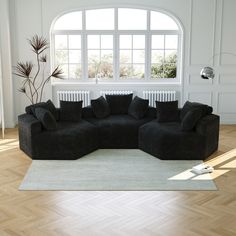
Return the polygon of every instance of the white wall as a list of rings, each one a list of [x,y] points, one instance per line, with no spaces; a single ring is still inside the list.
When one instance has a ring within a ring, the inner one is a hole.
[[[32,59],[32,54],[29,49],[26,39],[30,37],[36,33],[41,34],[49,38],[50,27],[53,20],[56,16],[66,11],[88,7],[98,7],[115,5],[118,6],[142,6],[154,9],[163,9],[169,11],[181,21],[184,29],[183,81],[182,85],[129,85],[115,85],[119,89],[131,89],[141,96],[141,90],[152,89],[172,89],[178,91],[178,97],[181,103],[188,99],[205,103],[213,106],[214,112],[220,115],[222,123],[236,123],[236,106],[232,105],[236,98],[236,56],[224,55],[214,57],[214,59],[209,59],[216,53],[223,52],[231,52],[236,54],[236,29],[233,22],[236,22],[236,13],[235,15],[236,4],[236,0],[146,0],[145,2],[140,0],[101,0],[99,1],[91,0],[10,0],[11,14],[11,25],[12,45],[13,65],[18,60],[27,60]],[[92,97],[96,97],[100,89],[114,89],[114,85],[77,85],[66,86],[66,89],[88,89],[92,91]],[[204,65],[214,65],[216,69],[216,78],[212,81],[200,79],[199,72]],[[23,112],[27,102],[23,95],[15,91],[15,121],[18,114]],[[55,98],[55,91],[62,87],[57,85],[52,88],[48,87],[46,96]],[[14,78],[15,89],[19,87],[19,79]]]
[[[1,0],[0,3],[0,51],[2,70],[2,82],[1,86],[2,86],[1,90],[3,91],[2,98],[3,96],[4,108],[4,119],[6,127],[14,127],[15,125],[14,109],[13,106],[14,106],[13,101],[13,85],[11,69],[12,69],[11,58],[11,52],[10,31],[10,25],[9,4],[8,0]]]

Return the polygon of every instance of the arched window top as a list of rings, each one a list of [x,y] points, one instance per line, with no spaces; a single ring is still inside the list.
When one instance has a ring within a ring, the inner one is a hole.
[[[56,30],[82,30],[82,11],[77,11],[75,12],[71,12],[63,15],[57,19],[54,25],[53,29]]]
[[[152,30],[178,30],[179,28],[176,22],[169,16],[163,13],[155,11],[151,11],[150,28]]]
[[[116,13],[115,8],[106,8],[104,9],[100,9],[84,10],[85,18],[82,17],[83,11],[76,11],[65,14],[58,18],[54,24],[53,30],[82,30],[84,24],[84,30],[114,30],[116,27],[115,17]],[[141,9],[125,8],[117,8],[117,15],[118,20],[117,24],[118,30],[148,30],[146,29],[155,30],[173,30],[178,31],[179,27],[175,20],[167,14],[157,11],[151,11],[148,15],[148,10]],[[150,16],[150,20],[147,18]],[[85,19],[85,22],[82,20]],[[150,22],[150,24],[147,23]]]

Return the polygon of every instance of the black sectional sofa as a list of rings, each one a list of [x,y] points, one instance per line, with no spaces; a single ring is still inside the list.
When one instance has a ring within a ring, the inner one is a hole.
[[[160,159],[174,159],[178,160],[185,159],[199,159],[203,160],[210,156],[218,148],[219,130],[219,116],[211,114],[212,108],[202,104],[187,102],[182,109],[176,108],[177,102],[157,103],[157,108],[148,107],[148,101],[136,97],[132,101],[132,96],[127,99],[126,95],[109,95],[106,100],[102,97],[91,102],[92,106],[82,108],[82,102],[78,103],[66,102],[61,101],[61,109],[56,109],[50,100],[46,103],[42,103],[27,107],[26,113],[18,116],[20,149],[33,159],[76,159],[100,148],[125,148],[133,149],[138,148]]]

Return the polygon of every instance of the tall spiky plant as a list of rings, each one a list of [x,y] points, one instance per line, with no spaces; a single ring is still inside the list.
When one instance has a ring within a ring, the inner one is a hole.
[[[52,73],[45,77],[44,72],[44,68],[47,61],[47,57],[43,52],[49,48],[49,44],[45,38],[41,36],[36,35],[29,39],[28,40],[32,50],[36,55],[36,59],[37,63],[36,67],[31,61],[23,62],[18,62],[14,69],[14,74],[25,79],[23,79],[21,88],[18,91],[26,95],[26,97],[30,100],[31,104],[34,104],[42,101],[43,94],[46,83],[48,83],[52,77],[60,79],[63,79],[63,71],[57,66],[52,72]],[[33,72],[34,66],[36,69],[34,73]],[[42,69],[44,73],[40,73]],[[41,66],[41,65],[43,65],[43,70]]]

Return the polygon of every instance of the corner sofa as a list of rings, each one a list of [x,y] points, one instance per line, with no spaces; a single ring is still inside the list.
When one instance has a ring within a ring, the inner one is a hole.
[[[181,119],[181,115],[184,109],[175,109],[176,116],[173,121],[169,117],[173,118],[173,113],[169,113],[168,118],[165,122],[159,120],[161,114],[157,113],[158,108],[148,107],[148,101],[145,102],[147,107],[144,111],[142,116],[138,117],[131,116],[130,108],[123,111],[116,110],[117,107],[125,107],[123,102],[115,106],[116,111],[111,112],[102,118],[97,116],[93,106],[90,106],[82,108],[82,101],[80,105],[81,109],[80,120],[71,120],[71,115],[68,119],[62,119],[63,115],[63,103],[60,108],[53,108],[51,113],[54,113],[57,126],[54,130],[45,129],[44,125],[40,119],[32,111],[32,107],[37,106],[43,106],[48,103],[52,106],[50,100],[46,103],[33,105],[26,108],[26,113],[18,116],[20,149],[33,159],[64,159],[71,160],[79,158],[87,154],[100,148],[104,149],[109,148],[113,148],[134,149],[138,148],[158,158],[167,160],[172,159],[180,160],[187,159],[199,159],[203,160],[210,156],[218,148],[219,128],[219,116],[207,112],[198,117],[198,120],[194,122],[194,127],[187,131],[183,130]],[[126,108],[132,105],[126,104]],[[193,117],[196,120],[196,113]],[[137,109],[141,109],[139,105]],[[71,112],[73,116],[73,108]]]

